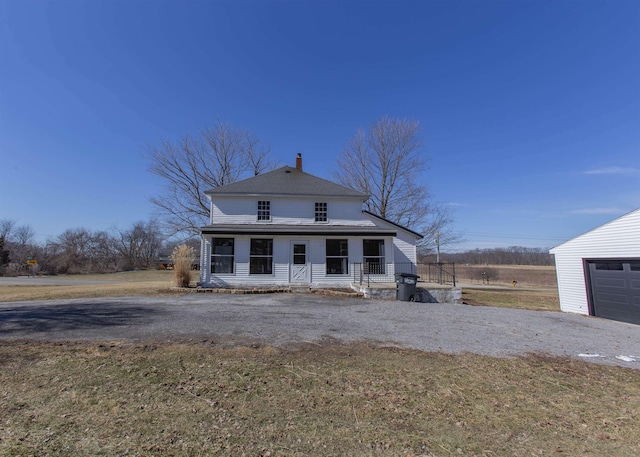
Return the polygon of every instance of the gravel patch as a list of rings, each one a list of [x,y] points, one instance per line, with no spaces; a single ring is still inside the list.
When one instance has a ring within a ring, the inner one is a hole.
[[[188,294],[180,297],[128,297],[0,303],[0,340],[19,339],[60,340],[126,340],[130,341],[204,339],[230,345],[243,344],[264,344],[282,347],[303,342],[317,342],[330,339],[346,342],[365,341],[375,344],[449,353],[467,352],[492,356],[507,357],[530,353],[542,353],[640,369],[640,326],[575,314],[436,303],[417,303],[297,294],[235,295],[209,294]]]

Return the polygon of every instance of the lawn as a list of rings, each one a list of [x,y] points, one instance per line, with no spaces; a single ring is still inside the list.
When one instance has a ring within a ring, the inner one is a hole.
[[[481,286],[463,288],[463,302],[470,305],[503,307],[510,308],[549,311],[560,311],[560,306],[557,288],[549,288],[545,287],[524,289],[519,287],[513,288],[506,287],[498,288],[483,288]]]
[[[183,456],[208,455],[287,456],[332,455],[445,456],[640,455],[640,371],[539,356],[510,359],[500,359],[471,355],[448,355],[359,345],[315,344],[294,348],[244,347],[225,349],[201,342],[138,345],[118,343],[46,343],[24,342],[0,343],[0,455]]]
[[[64,275],[51,277],[60,285],[0,285],[0,302],[15,301],[104,297],[161,295],[175,293],[173,271],[146,270],[142,271],[87,275]],[[97,284],[72,284],[76,281],[95,281]],[[194,279],[198,276],[194,273]]]
[[[0,455],[105,456],[195,456],[199,455],[258,456],[374,456],[511,456],[582,455],[640,456],[640,371],[539,355],[502,359],[467,354],[453,355],[328,342],[284,349],[268,347],[221,347],[209,341],[127,343],[117,342],[56,343],[21,341],[0,343]],[[100,284],[23,287],[0,286],[0,301],[34,299],[171,293],[171,271],[72,277],[67,279],[99,280]],[[463,300],[472,304],[534,309],[558,309],[556,290],[545,288],[464,288]]]

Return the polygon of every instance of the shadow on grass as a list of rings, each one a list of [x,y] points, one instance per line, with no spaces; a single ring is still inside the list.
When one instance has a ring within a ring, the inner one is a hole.
[[[0,309],[0,337],[13,336],[21,336],[28,337],[30,333],[47,332],[55,336],[55,332],[74,330],[88,330],[120,326],[136,326],[150,322],[152,315],[156,315],[160,312],[151,308],[136,306],[130,306],[125,303],[99,303],[79,304],[22,306]]]

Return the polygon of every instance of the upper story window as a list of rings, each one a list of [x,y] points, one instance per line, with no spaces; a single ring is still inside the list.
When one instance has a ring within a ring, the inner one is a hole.
[[[328,220],[327,215],[327,203],[325,202],[316,202],[315,205],[315,222],[325,222]]]
[[[258,221],[270,221],[271,219],[271,212],[270,201],[258,201],[258,205],[257,218]]]

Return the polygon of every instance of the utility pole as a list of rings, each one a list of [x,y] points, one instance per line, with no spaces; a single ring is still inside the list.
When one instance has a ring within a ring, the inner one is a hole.
[[[436,235],[435,239],[436,247],[436,263],[440,264],[440,234],[439,231]]]

